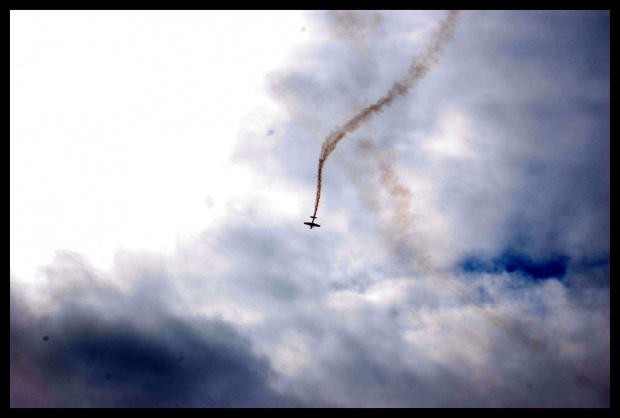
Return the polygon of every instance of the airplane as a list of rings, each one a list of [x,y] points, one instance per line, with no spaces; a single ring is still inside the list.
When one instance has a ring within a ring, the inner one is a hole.
[[[320,225],[315,223],[314,221],[316,218],[316,216],[312,216],[310,217],[314,220],[313,221],[309,223],[310,222],[304,222],[304,224],[309,225],[311,230],[314,227],[320,227]]]

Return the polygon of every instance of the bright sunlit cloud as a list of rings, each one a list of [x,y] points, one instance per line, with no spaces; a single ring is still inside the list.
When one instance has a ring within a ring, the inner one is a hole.
[[[266,132],[273,127],[267,123],[275,108],[264,93],[264,75],[273,68],[286,66],[291,47],[307,39],[301,12],[232,12],[222,11],[132,12],[58,11],[12,12],[11,17],[11,270],[22,279],[32,279],[37,266],[52,261],[54,250],[67,249],[81,252],[100,268],[110,268],[115,250],[120,247],[171,252],[178,237],[199,232],[224,213],[226,200],[245,193],[246,174],[228,163],[236,142],[241,120],[251,112],[261,112],[264,125],[249,127]],[[283,206],[290,205],[284,196]]]

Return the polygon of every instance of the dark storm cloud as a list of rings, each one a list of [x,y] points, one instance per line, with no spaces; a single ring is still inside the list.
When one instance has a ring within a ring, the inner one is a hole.
[[[47,406],[70,407],[237,407],[299,406],[299,402],[280,396],[269,387],[268,381],[274,373],[268,360],[253,354],[250,342],[239,335],[231,325],[219,320],[180,318],[169,312],[165,301],[141,296],[162,290],[162,280],[147,276],[128,295],[116,294],[112,295],[91,289],[88,295],[91,304],[68,297],[61,300],[58,309],[41,317],[35,317],[24,303],[19,292],[11,291],[10,357],[11,365],[11,407]],[[41,339],[42,333],[49,335],[49,342]]]

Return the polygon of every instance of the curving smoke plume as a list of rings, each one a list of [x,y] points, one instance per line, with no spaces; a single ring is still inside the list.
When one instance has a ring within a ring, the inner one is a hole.
[[[344,126],[334,129],[323,142],[318,166],[317,189],[314,212],[313,216],[316,216],[321,195],[322,179],[322,174],[324,163],[340,141],[349,133],[354,131],[365,121],[391,104],[399,96],[405,95],[416,85],[418,81],[425,77],[439,61],[444,52],[444,46],[452,38],[458,22],[459,11],[448,11],[447,15],[440,21],[439,27],[432,35],[423,52],[413,59],[407,74],[403,79],[396,81],[386,95],[373,104],[368,106],[347,122]]]

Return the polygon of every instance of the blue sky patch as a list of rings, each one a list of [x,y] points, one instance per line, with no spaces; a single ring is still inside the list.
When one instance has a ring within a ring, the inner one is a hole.
[[[520,273],[536,280],[541,280],[551,278],[562,279],[566,273],[569,260],[568,256],[560,254],[537,260],[532,259],[531,257],[525,254],[510,250],[507,250],[498,257],[491,259],[486,259],[481,257],[471,256],[467,257],[461,264],[461,268],[464,272],[471,273],[499,273],[503,272],[514,273]]]

